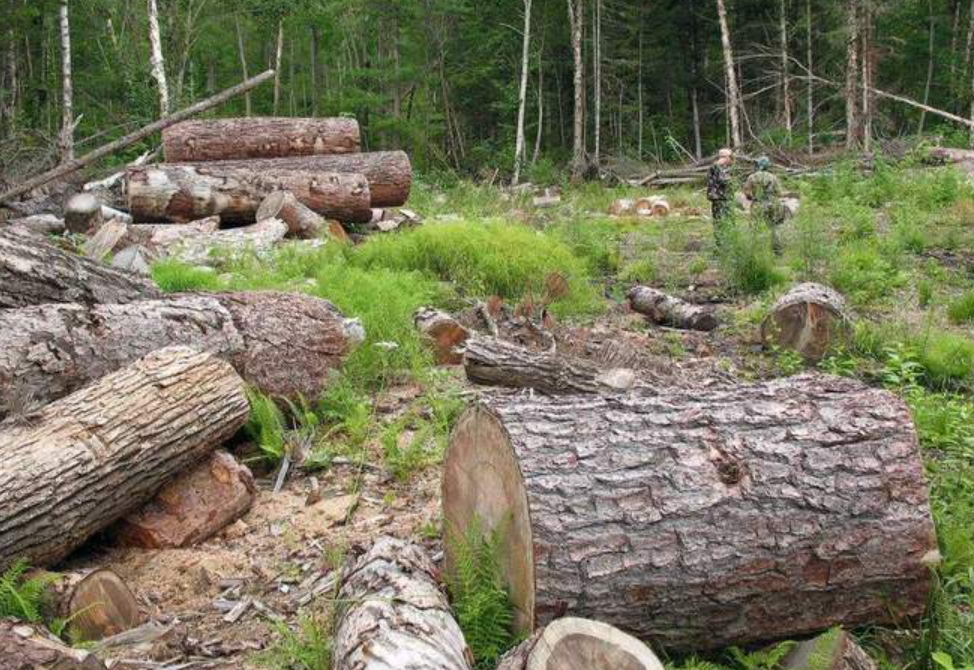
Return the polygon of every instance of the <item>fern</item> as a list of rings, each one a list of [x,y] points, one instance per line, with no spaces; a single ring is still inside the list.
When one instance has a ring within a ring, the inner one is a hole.
[[[247,394],[250,405],[250,417],[245,429],[250,438],[255,441],[263,453],[265,458],[273,464],[278,462],[285,456],[287,427],[284,415],[273,399],[253,389],[248,389]]]
[[[39,623],[42,618],[42,608],[47,597],[47,589],[56,578],[50,575],[43,575],[35,577],[27,577],[29,567],[26,560],[19,560],[7,569],[0,577],[0,618],[13,618],[32,623]]]
[[[751,652],[747,652],[737,647],[731,647],[729,651],[731,657],[741,670],[776,670],[792,649],[796,646],[795,642],[787,641],[767,648]]]

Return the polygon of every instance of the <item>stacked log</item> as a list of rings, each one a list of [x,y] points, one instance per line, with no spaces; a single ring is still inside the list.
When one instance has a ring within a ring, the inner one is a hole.
[[[268,219],[276,218],[284,222],[288,227],[288,232],[291,237],[302,239],[318,238],[327,227],[325,219],[314,211],[300,202],[292,193],[285,191],[278,191],[268,196],[261,204],[257,211],[256,216],[258,223]]]
[[[357,120],[345,118],[264,118],[238,118],[183,121],[164,130],[162,136],[165,158],[169,162],[187,162],[255,158],[269,158],[310,155],[359,153],[360,149],[360,130]]]

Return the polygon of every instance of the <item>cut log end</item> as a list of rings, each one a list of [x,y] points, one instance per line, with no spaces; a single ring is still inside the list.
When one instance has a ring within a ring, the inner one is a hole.
[[[58,604],[58,616],[69,621],[72,628],[77,630],[81,638],[88,641],[98,641],[134,628],[142,622],[138,603],[132,592],[118,574],[109,569],[97,569],[83,574],[63,576],[54,590],[65,594]]]
[[[765,346],[784,349],[796,352],[809,361],[818,362],[838,343],[845,340],[849,334],[850,319],[844,298],[831,288],[816,284],[808,283],[796,286],[777,301],[761,326],[761,339]]]
[[[663,665],[649,647],[638,640],[607,624],[595,621],[570,617],[555,621],[504,658],[498,666],[498,670],[563,670],[575,668],[590,670],[663,670]]]

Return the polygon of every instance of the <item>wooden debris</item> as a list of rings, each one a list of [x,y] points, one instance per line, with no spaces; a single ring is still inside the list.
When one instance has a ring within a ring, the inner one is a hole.
[[[463,362],[463,352],[458,350],[466,341],[470,334],[468,330],[447,313],[431,307],[422,307],[414,315],[414,323],[416,327],[427,339],[433,349],[436,361],[439,365],[457,365]]]
[[[111,221],[113,220],[120,221],[126,224],[132,224],[134,221],[133,217],[129,214],[107,206],[102,206],[102,217],[104,221]]]
[[[57,638],[43,627],[0,619],[0,658],[3,668],[14,670],[106,670],[106,666],[90,651],[72,648]]]
[[[782,670],[877,670],[877,665],[849,634],[840,628],[836,627],[812,639],[798,643],[781,663]]]
[[[112,267],[139,275],[148,276],[151,274],[151,268],[149,263],[150,255],[145,248],[139,245],[131,245],[115,253],[112,259]]]
[[[284,221],[288,227],[288,236],[303,239],[310,239],[319,237],[327,225],[324,218],[303,204],[291,192],[279,191],[267,196],[261,204],[256,213],[256,218],[258,222],[268,219],[278,219]]]
[[[637,286],[630,290],[627,296],[632,309],[648,317],[654,323],[680,329],[689,330],[711,331],[716,329],[719,323],[712,309],[692,304],[649,287]]]
[[[103,224],[97,231],[86,240],[83,246],[83,251],[85,255],[97,261],[101,261],[116,247],[120,240],[124,238],[127,232],[127,224],[119,219],[112,219]]]
[[[69,198],[64,207],[64,223],[67,231],[78,234],[86,234],[99,228],[103,223],[102,205],[96,196],[89,193],[79,193]]]
[[[63,219],[50,214],[37,214],[39,215],[30,216],[8,220],[5,225],[24,228],[33,232],[46,235],[51,235],[62,234],[65,230],[65,223]]]
[[[810,362],[817,362],[832,350],[836,344],[845,341],[850,333],[851,320],[844,298],[832,288],[812,283],[804,283],[796,286],[780,298],[775,304],[761,325],[761,338],[765,347],[775,347],[797,352]]]
[[[223,622],[233,624],[240,620],[253,605],[253,598],[247,597],[240,601],[223,617]]]

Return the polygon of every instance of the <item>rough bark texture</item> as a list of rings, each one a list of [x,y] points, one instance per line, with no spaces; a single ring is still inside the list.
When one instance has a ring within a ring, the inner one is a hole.
[[[784,670],[877,670],[877,665],[848,633],[839,628],[835,628],[817,637],[800,643],[789,654],[780,665]]]
[[[119,250],[136,245],[140,245],[150,250],[161,250],[185,238],[214,233],[219,230],[220,219],[216,215],[181,225],[165,224],[133,224],[128,227],[125,235],[114,248]]]
[[[361,150],[359,124],[355,119],[341,118],[295,118],[262,117],[258,118],[234,118],[184,121],[165,130],[162,135],[166,162],[189,162],[237,159],[271,158],[312,155],[357,153]]]
[[[70,573],[50,575],[52,584],[48,591],[50,597],[45,613],[51,618],[69,621],[71,628],[77,630],[85,641],[98,641],[134,628],[142,622],[138,601],[121,577],[111,569],[103,568]]]
[[[91,652],[69,647],[42,627],[4,620],[0,622],[0,661],[4,670],[104,670],[106,666]]]
[[[92,535],[151,498],[167,479],[198,462],[236,432],[247,420],[249,409],[242,380],[226,362],[181,346],[160,350],[70,396],[53,403],[33,415],[9,419],[0,425],[0,451],[5,455],[0,467],[0,507],[5,511],[0,521],[0,570],[22,557],[36,565],[47,565],[62,559]]]
[[[448,602],[436,583],[436,568],[423,550],[416,545],[392,538],[382,538],[346,573],[338,600],[349,604],[338,625],[333,647],[333,669],[339,670],[471,670],[470,654],[462,633],[451,613]]]
[[[477,384],[500,387],[533,389],[547,395],[593,394],[631,388],[635,383],[635,376],[631,371],[619,369],[604,371],[585,361],[553,352],[535,353],[524,348],[495,338],[478,337],[467,340],[463,360],[468,379]]]
[[[648,317],[654,323],[680,329],[688,330],[713,331],[718,327],[719,323],[712,309],[692,304],[649,287],[637,286],[630,290],[627,296],[632,309]]]
[[[208,539],[245,514],[253,504],[256,491],[253,475],[247,467],[239,463],[226,451],[217,451],[202,463],[166,484],[146,506],[124,518],[116,529],[117,535],[124,544],[146,548],[165,548],[188,547]]]
[[[805,283],[795,287],[777,301],[761,326],[761,337],[765,347],[778,347],[797,352],[810,361],[819,361],[831,350],[834,344],[844,339],[849,333],[850,318],[844,298],[832,288],[812,283]]]
[[[274,159],[233,162],[227,161],[191,164],[160,164],[152,166],[129,168],[126,173],[128,204],[130,211],[138,220],[186,222],[218,214],[224,222],[239,223],[253,222],[262,201],[273,192],[283,190],[292,192],[301,202],[313,210],[330,217],[352,221],[365,221],[372,199],[367,181],[363,174],[283,164],[279,161],[326,160],[333,157],[312,157],[301,159]]]
[[[221,230],[211,233],[186,230],[174,235],[159,234],[155,236],[153,248],[158,255],[173,258],[191,265],[220,266],[233,259],[253,253],[263,255],[273,250],[275,246],[283,240],[288,231],[287,224],[277,219],[268,219],[245,227]]]
[[[302,204],[291,192],[279,191],[268,196],[261,204],[256,213],[256,218],[258,222],[271,218],[277,218],[288,225],[288,236],[303,239],[312,239],[320,236],[323,231],[328,229],[324,217]]]
[[[134,274],[110,268],[88,259],[61,250],[36,235],[16,229],[0,229],[0,308],[22,307],[36,304],[74,302],[83,304],[122,303],[158,297],[161,293],[152,281]]]
[[[931,564],[939,559],[929,507],[928,492],[910,411],[897,396],[847,379],[809,375],[761,384],[635,392],[626,396],[550,398],[508,396],[469,409],[454,430],[442,480],[446,526],[464,531],[476,515],[486,530],[504,523],[505,561],[520,630],[529,631],[565,614],[598,619],[654,644],[677,650],[696,650],[799,636],[840,624],[883,623],[923,614],[929,593]]]
[[[469,331],[450,315],[442,311],[429,307],[423,307],[414,314],[414,323],[416,327],[427,339],[433,351],[437,363],[441,365],[457,365],[463,362],[463,353],[458,350],[467,340],[470,335]]]
[[[64,220],[54,215],[48,214],[41,214],[8,220],[5,225],[13,227],[21,227],[33,232],[43,234],[61,234],[65,232],[65,224]]]
[[[86,234],[90,230],[96,230],[103,223],[102,205],[96,197],[88,193],[80,193],[71,197],[66,203],[64,209],[64,217],[66,229],[70,232],[81,234]]]
[[[663,666],[651,649],[638,640],[609,625],[595,621],[567,617],[558,620],[541,629],[501,659],[496,670],[663,670]]]

